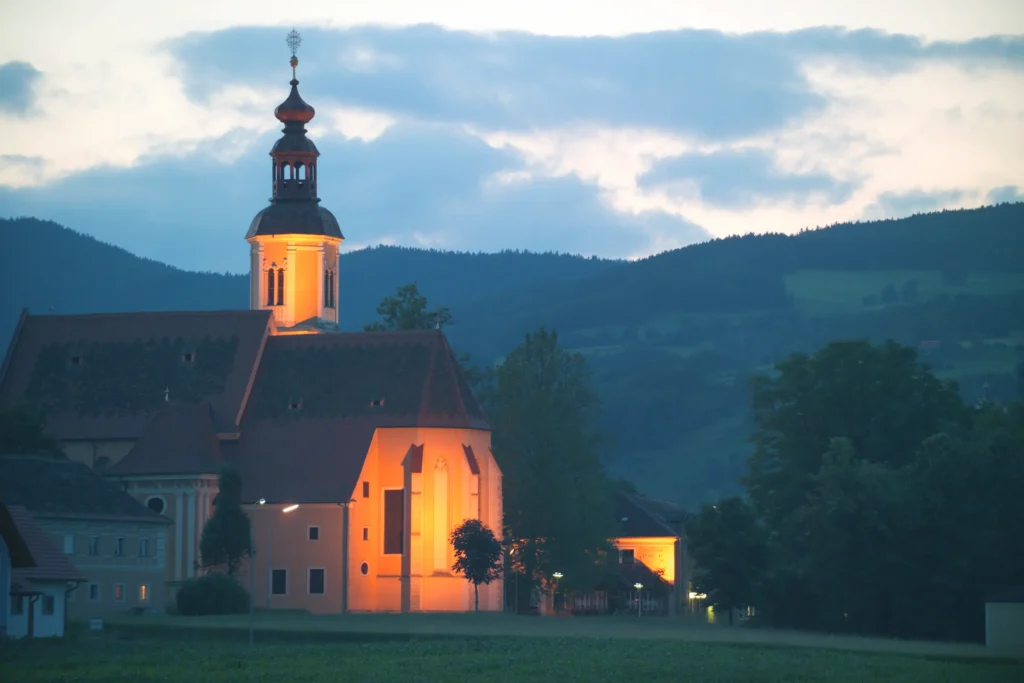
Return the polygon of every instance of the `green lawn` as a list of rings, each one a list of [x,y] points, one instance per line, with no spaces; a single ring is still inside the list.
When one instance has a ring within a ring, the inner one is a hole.
[[[182,620],[168,620],[173,629],[150,628],[152,620],[140,620],[135,628],[107,630],[100,636],[81,634],[63,641],[0,644],[0,679],[22,683],[80,681],[113,682],[198,681],[216,683],[231,681],[355,681],[364,682],[475,681],[557,682],[640,681],[644,683],[694,681],[781,682],[785,681],[874,682],[878,681],[999,683],[1022,680],[1024,664],[993,659],[966,659],[848,651],[822,648],[691,642],[679,639],[651,637],[565,637],[550,633],[537,637],[449,635],[431,640],[426,635],[385,640],[369,638],[382,625],[411,624],[416,631],[431,623],[458,624],[460,617],[438,621],[414,616],[365,620],[371,628],[357,643],[354,631],[332,631],[329,625],[341,623],[341,618],[294,617],[312,627],[309,643],[300,642],[302,631],[259,631],[254,649],[244,642],[245,629],[218,628],[217,624],[238,625],[238,621],[205,620],[206,628],[178,628]],[[571,619],[520,618],[516,621],[572,632],[576,626]],[[690,631],[724,633],[723,629],[704,628]],[[481,623],[471,616],[460,620],[465,624]],[[623,629],[621,620],[604,620]],[[324,639],[327,632],[339,637],[333,641]]]

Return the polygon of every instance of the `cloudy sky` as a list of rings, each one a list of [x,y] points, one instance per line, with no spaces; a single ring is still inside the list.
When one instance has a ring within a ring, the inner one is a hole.
[[[309,129],[321,152],[320,196],[340,220],[350,248],[383,243],[465,250],[548,249],[614,257],[637,257],[717,236],[756,231],[793,232],[806,227],[1024,198],[1024,4],[1018,0],[669,0],[469,2],[404,0],[271,2],[35,0],[0,4],[0,217],[30,215],[49,218],[137,253],[187,268],[242,271],[248,266],[242,235],[270,193],[268,152],[280,128],[271,111],[286,96],[290,74],[284,36],[293,24],[302,33],[300,91],[318,112]]]

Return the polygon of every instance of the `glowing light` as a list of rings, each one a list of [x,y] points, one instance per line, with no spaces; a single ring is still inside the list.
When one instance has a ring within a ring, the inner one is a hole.
[[[699,593],[691,591],[689,594],[690,599],[702,600],[707,598],[706,593]]]
[[[642,590],[643,586],[643,584],[638,582],[634,584],[634,588],[639,591],[640,590]]]
[[[263,498],[261,498],[258,500],[258,504],[260,505],[264,505],[266,502],[267,501]]]
[[[299,508],[299,504],[294,504],[286,507],[282,509],[282,513],[287,513],[295,510]]]
[[[556,580],[560,580],[564,575],[560,572],[555,572],[554,571],[553,576]]]

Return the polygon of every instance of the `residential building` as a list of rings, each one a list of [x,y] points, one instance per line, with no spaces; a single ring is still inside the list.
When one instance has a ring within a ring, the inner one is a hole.
[[[28,550],[33,566],[21,566],[11,569],[6,628],[6,636],[14,638],[63,637],[67,619],[67,597],[84,579],[67,558],[36,523],[25,508],[11,505],[5,507],[4,513],[9,517]]]
[[[50,541],[83,577],[83,584],[68,594],[67,607],[69,616],[76,618],[121,614],[138,607],[163,610],[165,606],[165,547],[170,520],[143,505],[116,484],[99,475],[85,464],[53,455],[7,455],[0,455],[0,500],[25,508]]]
[[[22,534],[6,506],[0,501],[0,641],[7,636],[8,621],[11,613],[11,600],[12,570],[35,567],[36,563]]]

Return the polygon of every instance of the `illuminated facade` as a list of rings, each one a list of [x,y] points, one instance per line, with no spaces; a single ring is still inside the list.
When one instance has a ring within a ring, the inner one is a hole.
[[[315,113],[299,96],[293,71],[290,95],[274,112],[285,128],[271,152],[273,193],[270,205],[256,215],[246,235],[251,255],[250,311],[36,316],[23,313],[0,371],[0,405],[33,404],[47,412],[49,430],[71,457],[104,472],[141,501],[173,522],[166,545],[168,591],[202,573],[199,544],[204,524],[215,512],[218,472],[225,463],[236,465],[244,481],[243,500],[253,520],[256,554],[251,566],[257,605],[322,613],[353,611],[460,611],[473,609],[473,586],[450,570],[454,559],[448,535],[465,519],[478,518],[500,537],[502,526],[501,473],[490,450],[490,428],[442,331],[338,333],[337,250],[344,239],[336,218],[318,203],[319,153],[304,129]],[[480,589],[480,610],[501,610],[503,587],[501,580]]]

